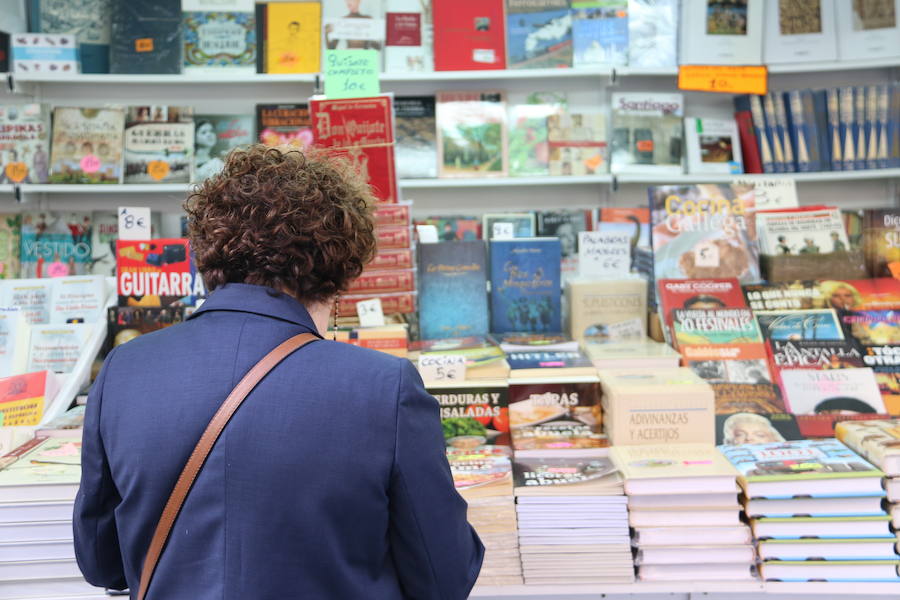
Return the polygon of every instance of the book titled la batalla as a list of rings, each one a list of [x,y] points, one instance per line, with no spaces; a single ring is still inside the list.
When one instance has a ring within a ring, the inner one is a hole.
[[[161,307],[170,306],[191,306],[206,293],[203,280],[192,264],[188,239],[170,238],[139,241],[117,240],[117,289],[119,306]]]
[[[392,99],[387,95],[378,97],[331,100],[310,100],[310,109],[314,140],[318,146],[332,149],[336,153],[345,155],[357,170],[369,183],[379,201],[394,203],[398,200],[394,154],[393,114]]]

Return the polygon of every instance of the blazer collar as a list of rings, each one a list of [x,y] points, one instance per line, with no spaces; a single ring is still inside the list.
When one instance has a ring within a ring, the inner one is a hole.
[[[312,319],[307,310],[299,301],[288,295],[265,286],[240,283],[227,283],[213,291],[200,307],[187,318],[192,319],[202,314],[213,311],[229,311],[251,313],[278,319],[299,325],[317,336],[321,337]]]

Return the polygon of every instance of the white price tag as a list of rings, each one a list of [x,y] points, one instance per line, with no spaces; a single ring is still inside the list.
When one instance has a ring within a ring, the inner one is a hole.
[[[610,341],[617,341],[639,339],[646,337],[645,327],[641,319],[636,318],[616,323],[611,323],[606,326]]]
[[[377,298],[361,301],[356,304],[356,308],[361,327],[376,327],[385,325],[383,310],[381,300]]]
[[[627,234],[599,231],[601,232],[579,232],[579,272],[582,277],[601,278],[618,278],[627,277],[630,272],[631,258],[631,236]]]
[[[514,239],[515,235],[514,224],[510,222],[496,222],[492,224],[491,240],[503,240]]]
[[[473,62],[490,64],[497,63],[495,49],[473,49],[472,56]]]
[[[697,246],[694,251],[694,262],[697,267],[715,268],[720,266],[720,254],[718,246],[713,243],[705,243]]]
[[[147,240],[152,239],[151,228],[151,212],[149,207],[118,207],[118,237],[122,240]]]
[[[418,364],[418,369],[423,380],[435,382],[440,381],[464,381],[466,378],[466,359],[463,355],[440,354],[424,354],[419,357]]]
[[[755,200],[753,211],[793,208],[798,207],[798,199],[795,180],[791,178],[755,177],[737,178],[731,182],[735,185],[751,185],[754,189]]]
[[[437,226],[432,225],[417,225],[416,228],[418,235],[418,239],[419,243],[435,243],[439,242]]]

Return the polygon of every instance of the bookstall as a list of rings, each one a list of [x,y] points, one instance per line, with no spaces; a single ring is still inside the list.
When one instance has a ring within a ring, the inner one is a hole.
[[[89,383],[109,349],[148,332],[179,324],[206,294],[191,260],[182,203],[194,184],[219,171],[229,150],[253,143],[348,150],[376,194],[377,255],[338,306],[337,340],[412,359],[439,405],[451,470],[487,553],[472,599],[530,598],[897,598],[900,590],[900,268],[900,0],[434,0],[286,1],[217,0],[218,13],[204,0],[73,0],[69,3],[17,0],[0,4],[0,588],[0,598],[54,600],[107,598],[80,577],[71,545],[71,510],[78,483],[80,430]],[[348,118],[382,132],[365,146],[344,127]],[[209,23],[226,24],[230,39],[205,39]],[[42,454],[56,455],[51,476],[42,471]]]

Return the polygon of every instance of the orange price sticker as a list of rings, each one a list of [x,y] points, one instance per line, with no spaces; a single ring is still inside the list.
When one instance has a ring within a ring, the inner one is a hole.
[[[894,278],[900,278],[900,262],[891,262],[887,264],[887,266],[891,273]]]
[[[135,40],[135,51],[139,53],[148,52],[152,52],[154,49],[154,42],[153,38],[140,38]]]
[[[721,66],[683,65],[679,67],[678,88],[682,90],[713,92],[735,94],[752,94],[763,95],[767,93],[767,68],[763,66]]]
[[[160,160],[149,161],[147,168],[147,172],[154,180],[159,181],[165,178],[170,172],[170,166],[166,161]]]
[[[21,183],[28,175],[28,168],[25,162],[12,162],[5,166],[5,173],[8,179],[14,183]]]

